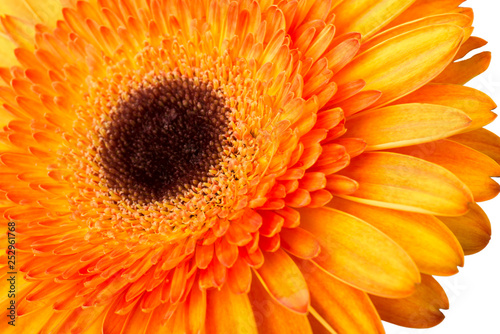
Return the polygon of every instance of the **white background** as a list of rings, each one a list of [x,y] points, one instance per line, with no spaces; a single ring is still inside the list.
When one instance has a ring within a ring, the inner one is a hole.
[[[443,312],[446,317],[444,321],[436,327],[429,329],[408,329],[384,323],[388,334],[500,334],[500,196],[494,199],[480,204],[489,216],[492,226],[493,234],[489,245],[480,253],[466,257],[464,266],[457,275],[450,277],[437,278],[446,291],[450,301],[450,309]],[[473,35],[486,39],[489,43],[478,51],[492,51],[493,55],[490,67],[487,71],[467,84],[486,93],[500,106],[500,3],[495,0],[468,0],[461,7],[472,7],[475,14],[474,25],[475,29]],[[500,136],[500,116],[496,121],[486,127]],[[500,107],[495,113],[500,114]]]

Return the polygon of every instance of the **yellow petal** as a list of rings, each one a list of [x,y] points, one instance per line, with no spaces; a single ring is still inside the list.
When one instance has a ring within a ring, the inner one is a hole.
[[[392,151],[417,157],[444,167],[456,175],[471,191],[476,202],[481,201],[485,201],[494,198],[500,191],[500,186],[489,177],[494,176],[500,176],[500,166],[491,158],[481,153],[461,144],[447,140],[441,140],[435,142],[391,150]]]
[[[16,1],[0,1],[0,14],[12,15],[29,21],[33,23],[43,23],[49,26],[55,26],[58,19],[62,19],[62,8],[61,1],[57,0],[37,1],[39,0],[20,0]]]
[[[434,25],[414,30],[391,39],[374,47],[357,57],[346,67],[334,76],[334,81],[339,85],[362,78],[366,81],[365,90],[379,90],[383,94],[376,104],[382,105],[392,101],[419,88],[434,78],[451,62],[459,47],[463,37],[463,29],[454,25]]]
[[[422,282],[417,288],[415,293],[411,296],[403,299],[388,299],[375,296],[370,296],[382,319],[389,322],[402,326],[414,328],[429,328],[437,325],[445,318],[439,309],[448,309],[449,305],[446,294],[440,285],[432,276],[422,275]]]
[[[486,51],[473,56],[466,60],[455,62],[451,64],[438,76],[431,81],[434,83],[446,83],[463,85],[475,77],[482,73],[488,68],[491,61],[491,52]]]
[[[487,95],[473,88],[450,84],[429,84],[395,102],[396,104],[404,103],[426,103],[442,105],[458,109],[464,112],[472,119],[472,124],[465,130],[470,131],[480,128],[490,123],[496,118],[496,114],[490,111],[496,108],[494,101]]]
[[[457,133],[466,128],[471,123],[471,119],[464,113],[457,109],[437,105],[412,103],[414,104],[407,104],[395,105],[363,112],[349,118],[346,124],[349,137],[354,137],[363,138],[367,144],[366,151],[374,150],[378,150],[411,145],[432,141],[450,136]]]
[[[449,140],[455,141],[468,146],[490,157],[500,164],[500,137],[493,133],[483,128],[469,132],[450,137]]]
[[[387,152],[367,152],[351,160],[351,164],[338,173],[356,180],[359,184],[358,190],[350,195],[340,195],[357,202],[394,209],[429,214],[437,214],[445,216],[455,216],[465,214],[468,210],[468,204],[474,201],[469,190],[454,174],[442,167],[417,158],[405,155]]]
[[[311,306],[334,330],[340,333],[361,334],[384,333],[380,319],[376,311],[366,293],[352,287],[336,279],[309,261],[298,260],[297,263],[303,274],[306,277],[311,295]]]
[[[247,334],[258,333],[254,316],[250,302],[246,294],[233,294],[227,284],[224,284],[220,290],[210,288],[207,292],[206,325],[205,329],[207,333],[236,333]]]
[[[306,315],[298,314],[289,310],[278,303],[272,298],[259,281],[258,279],[253,279],[251,288],[248,294],[249,299],[252,305],[253,311],[255,315],[259,333],[278,334],[282,333],[299,334],[313,334],[312,330]]]
[[[464,256],[462,249],[458,241],[452,232],[439,220],[433,216],[406,212],[382,208],[362,204],[340,198],[336,198],[335,200],[330,202],[328,206],[357,216],[384,233],[404,249],[412,258],[421,272],[426,274],[447,276],[452,275],[458,272],[457,266],[463,266]]]
[[[456,236],[464,251],[465,255],[475,254],[485,248],[491,237],[491,225],[487,216],[481,208],[477,204],[473,203],[469,212],[465,215],[458,217],[438,217]]]
[[[17,60],[14,54],[14,50],[18,47],[8,36],[2,34],[0,29],[0,59],[2,59],[2,67],[9,67],[18,64]],[[6,114],[6,112],[2,107],[1,109],[0,114]],[[7,122],[3,121],[3,115],[1,121],[2,126],[7,124]]]
[[[400,15],[392,22],[390,23],[388,27],[391,27],[432,15],[444,14],[445,13],[456,12],[457,8],[464,0],[417,0],[405,11]],[[458,8],[460,13],[464,9]]]
[[[319,256],[312,260],[334,276],[342,281],[359,289],[378,295],[390,297],[401,297],[410,295],[414,290],[414,285],[419,282],[419,273],[417,267],[405,251],[386,235],[364,221],[346,213],[325,207],[316,209],[301,209],[301,226],[316,236],[321,246],[321,252]]]
[[[364,39],[372,35],[411,5],[415,0],[344,0],[339,6],[335,8],[335,25],[337,29],[337,34],[339,35],[353,31],[360,32]]]
[[[264,265],[257,270],[258,276],[270,294],[281,304],[289,309],[298,313],[306,314],[309,306],[310,298],[306,283],[301,273],[294,262],[290,258],[283,250],[279,249],[275,253],[268,252],[264,252]]]
[[[446,14],[436,15],[426,17],[400,25],[384,31],[374,36],[362,44],[359,52],[361,53],[389,39],[410,31],[424,27],[439,24],[453,24],[462,27],[468,26],[472,23],[472,19],[466,15],[454,13],[450,13]]]

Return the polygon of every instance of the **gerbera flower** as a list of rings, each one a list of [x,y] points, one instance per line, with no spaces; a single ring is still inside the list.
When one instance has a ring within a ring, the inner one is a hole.
[[[449,300],[432,275],[446,276],[456,274],[465,254],[476,253],[487,245],[491,231],[488,219],[476,202],[494,198],[500,188],[490,177],[500,175],[499,138],[481,127],[493,121],[495,104],[487,95],[462,85],[486,69],[491,58],[488,52],[460,61],[468,52],[486,43],[472,34],[472,9],[459,7],[461,0],[343,0],[239,1],[127,0],[26,0],[19,2],[2,1],[0,91],[2,122],[0,164],[3,229],[15,225],[16,266],[13,270],[2,256],[3,313],[14,299],[17,316],[14,328],[2,317],[0,332],[52,333],[383,333],[381,319],[403,326],[428,328],[441,322]],[[15,298],[6,295],[12,270],[17,283]],[[2,246],[8,243],[7,235],[2,234]]]

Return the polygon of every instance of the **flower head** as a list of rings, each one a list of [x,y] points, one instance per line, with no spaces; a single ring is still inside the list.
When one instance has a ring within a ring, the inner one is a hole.
[[[495,119],[494,102],[485,94],[462,85],[488,67],[489,52],[456,61],[486,43],[472,34],[472,10],[458,6],[462,1],[345,1],[87,0],[25,1],[0,5],[1,87],[0,207],[6,222],[15,221],[18,271],[17,326],[27,333],[239,333],[384,332],[380,319],[411,327],[431,327],[444,319],[439,309],[449,307],[445,293],[432,276],[456,274],[465,254],[473,254],[486,246],[490,233],[489,221],[476,202],[494,198],[500,189],[490,176],[499,176],[498,137],[481,128]],[[1,263],[4,276],[9,270],[6,261]],[[2,323],[2,332],[13,329]]]

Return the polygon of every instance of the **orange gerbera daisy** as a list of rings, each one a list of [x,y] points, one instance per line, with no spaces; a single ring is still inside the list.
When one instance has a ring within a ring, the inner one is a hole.
[[[467,60],[455,61],[486,42],[472,35],[472,9],[459,7],[463,0],[86,0],[1,1],[0,51],[1,55],[0,209],[3,215],[1,242],[11,257],[1,256],[1,333],[383,333],[381,319],[408,327],[432,327],[444,319],[439,309],[448,307],[447,297],[432,275],[454,275],[464,256],[485,248],[491,234],[488,219],[476,202],[494,198],[500,188],[490,177],[500,175],[500,138],[481,128],[495,119],[493,100],[479,91],[462,85],[488,67],[490,53],[481,53]]]

